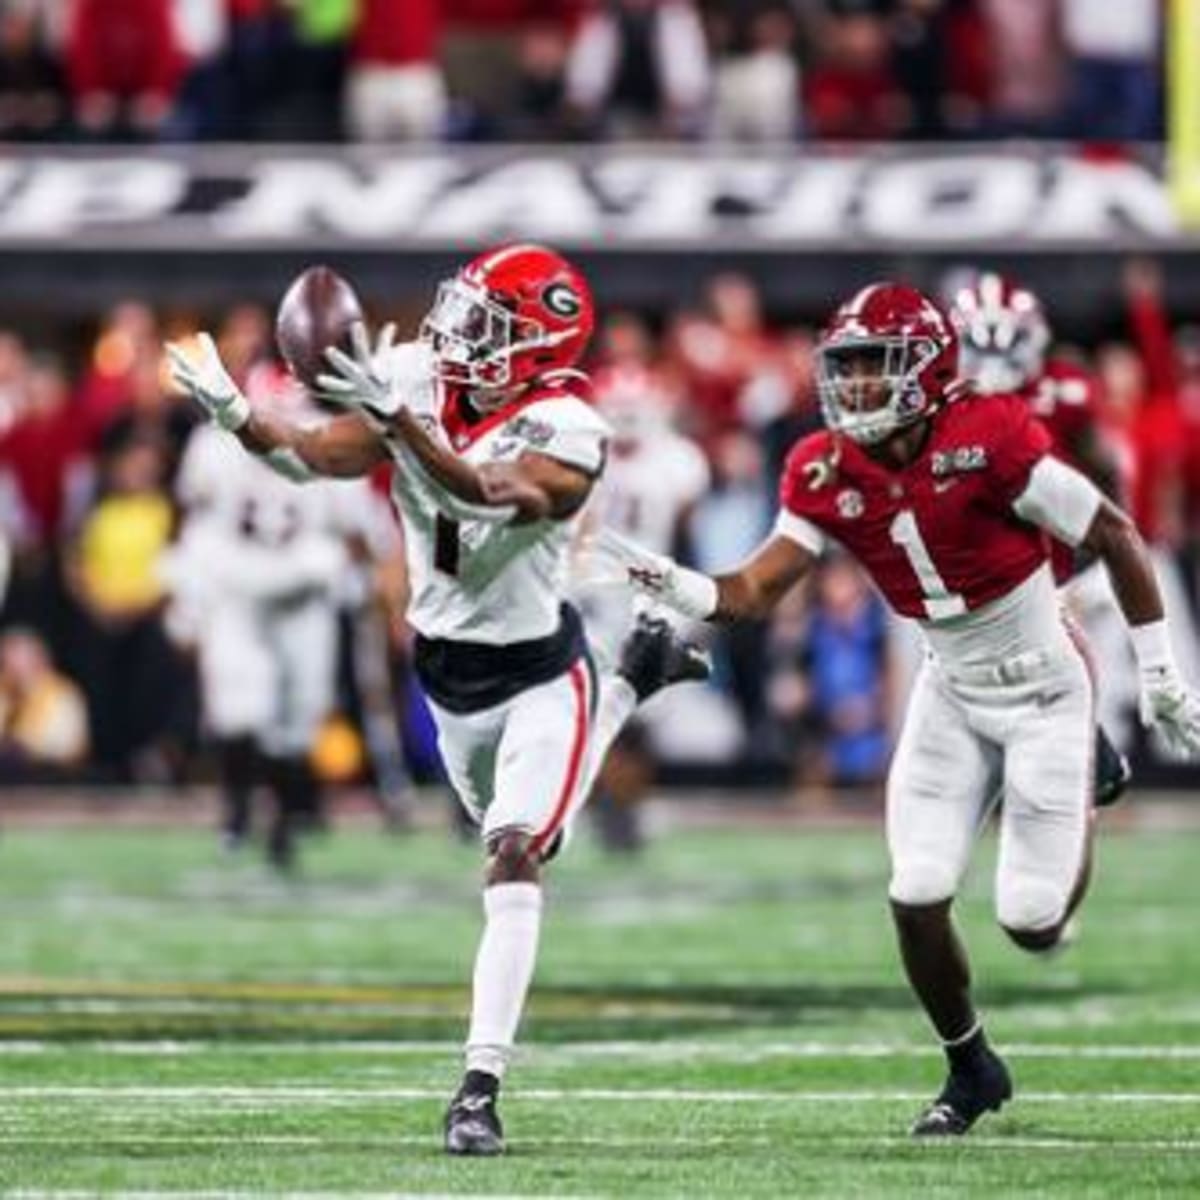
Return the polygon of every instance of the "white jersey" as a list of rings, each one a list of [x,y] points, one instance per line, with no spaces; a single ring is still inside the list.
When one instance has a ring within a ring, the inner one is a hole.
[[[691,440],[666,427],[654,434],[632,442],[627,450],[615,446],[589,511],[596,523],[627,535],[652,552],[669,555],[673,550],[676,530],[682,515],[706,493],[710,484],[710,472],[704,452]]]
[[[366,481],[323,480],[300,486],[281,477],[241,447],[234,436],[211,424],[197,429],[188,442],[176,484],[176,495],[187,517],[175,556],[175,583],[190,591],[188,584],[250,599],[284,598],[300,589],[336,592],[347,567],[346,538],[358,534],[370,541],[373,517],[372,498]]]
[[[467,505],[452,498],[396,444],[392,494],[403,525],[410,584],[409,621],[423,637],[503,645],[547,637],[559,629],[561,605],[567,592],[568,554],[578,518],[516,524],[481,506]],[[409,407],[424,417],[431,432],[469,463],[512,462],[530,450],[596,475],[604,470],[609,426],[579,394],[587,379],[577,372],[562,372],[541,381],[531,395],[506,412],[467,424],[456,413],[442,417],[442,405],[458,403],[452,392],[435,384],[430,370],[409,347],[397,348],[420,368],[406,370],[407,378],[392,377]]]

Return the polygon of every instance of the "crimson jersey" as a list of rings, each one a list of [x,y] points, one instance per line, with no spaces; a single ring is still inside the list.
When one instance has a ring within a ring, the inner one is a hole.
[[[1033,466],[1051,450],[1050,437],[1020,395],[967,396],[949,404],[932,418],[927,441],[915,461],[895,470],[875,460],[850,439],[841,440],[837,464],[827,480],[813,486],[835,450],[832,434],[823,430],[800,441],[789,454],[781,485],[781,502],[785,512],[813,524],[823,533],[839,541],[862,563],[892,607],[901,615],[928,620],[943,620],[977,608],[1010,592],[1048,559],[1048,540],[1042,531],[1018,518],[1011,505],[1026,487]]]
[[[1050,360],[1041,375],[1020,392],[1035,414],[1047,428],[1052,442],[1052,452],[1070,466],[1087,475],[1087,466],[1079,459],[1076,449],[1100,420],[1095,380],[1086,370],[1063,360]]]

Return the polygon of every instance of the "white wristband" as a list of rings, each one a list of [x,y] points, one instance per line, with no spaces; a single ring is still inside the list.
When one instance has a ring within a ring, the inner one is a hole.
[[[251,407],[248,400],[240,391],[237,391],[215,410],[214,414],[217,424],[226,431],[235,432],[240,429],[249,421],[251,414]]]
[[[1165,668],[1174,668],[1174,656],[1171,648],[1165,618],[1154,622],[1129,627],[1130,636],[1140,671],[1144,673]]]
[[[665,589],[667,602],[682,615],[695,620],[707,620],[715,614],[719,600],[719,591],[716,581],[707,575],[675,564],[671,572]]]
[[[276,473],[294,483],[308,483],[319,477],[303,460],[295,450],[290,447],[276,447],[262,456],[262,460]]]

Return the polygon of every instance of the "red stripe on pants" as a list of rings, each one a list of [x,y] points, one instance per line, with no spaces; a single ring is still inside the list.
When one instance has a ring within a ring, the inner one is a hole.
[[[588,725],[587,683],[584,664],[581,659],[573,665],[569,673],[575,704],[575,718],[573,739],[565,777],[554,810],[547,824],[535,836],[531,844],[531,852],[536,855],[541,853],[547,844],[556,834],[564,821],[577,785],[587,741]]]

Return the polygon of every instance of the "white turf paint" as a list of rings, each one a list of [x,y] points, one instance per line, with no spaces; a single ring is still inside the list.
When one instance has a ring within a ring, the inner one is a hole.
[[[933,1044],[873,1042],[859,1043],[807,1042],[736,1043],[670,1040],[649,1042],[627,1041],[593,1041],[518,1048],[518,1057],[527,1061],[543,1061],[630,1057],[646,1061],[690,1058],[707,1061],[745,1063],[775,1058],[824,1059],[876,1059],[939,1056],[940,1048]],[[198,1040],[122,1041],[71,1041],[26,1039],[0,1042],[0,1057],[83,1052],[101,1055],[144,1057],[181,1057],[228,1053],[239,1057],[301,1055],[417,1057],[461,1052],[461,1043],[446,1041],[275,1041],[255,1042]],[[1200,1044],[1151,1044],[1075,1045],[1064,1043],[998,1043],[1004,1055],[1019,1058],[1072,1058],[1106,1060],[1200,1060]]]
[[[111,1086],[46,1085],[4,1087],[3,1095],[6,1102],[21,1100],[179,1101],[206,1100],[259,1103],[324,1103],[360,1105],[393,1100],[445,1100],[445,1090],[410,1087],[341,1088],[314,1086]],[[803,1091],[674,1089],[532,1088],[513,1094],[512,1102],[575,1100],[736,1104],[747,1103],[846,1103],[920,1101],[928,1098],[928,1092],[907,1090],[823,1090]],[[1024,1091],[1019,1095],[1022,1103],[1066,1103],[1200,1105],[1200,1092]]]
[[[232,1146],[334,1148],[338,1146],[392,1148],[435,1146],[435,1136],[403,1135],[380,1137],[324,1137],[316,1135],[124,1135],[112,1136],[101,1133],[93,1139],[92,1146]],[[969,1146],[996,1149],[1143,1152],[1152,1150],[1200,1153],[1200,1139],[1190,1138],[1115,1139],[970,1135]],[[530,1141],[540,1147],[589,1147],[601,1149],[759,1147],[777,1147],[777,1139],[747,1135],[704,1135],[700,1136],[612,1137],[537,1137]],[[829,1136],[823,1133],[819,1135],[820,1145],[861,1150],[865,1147],[964,1146],[964,1142],[953,1139],[914,1140],[910,1135]],[[0,1135],[0,1144],[78,1145],[78,1137],[30,1134]],[[69,1195],[74,1193],[34,1193],[4,1192],[5,1197],[40,1195]]]

